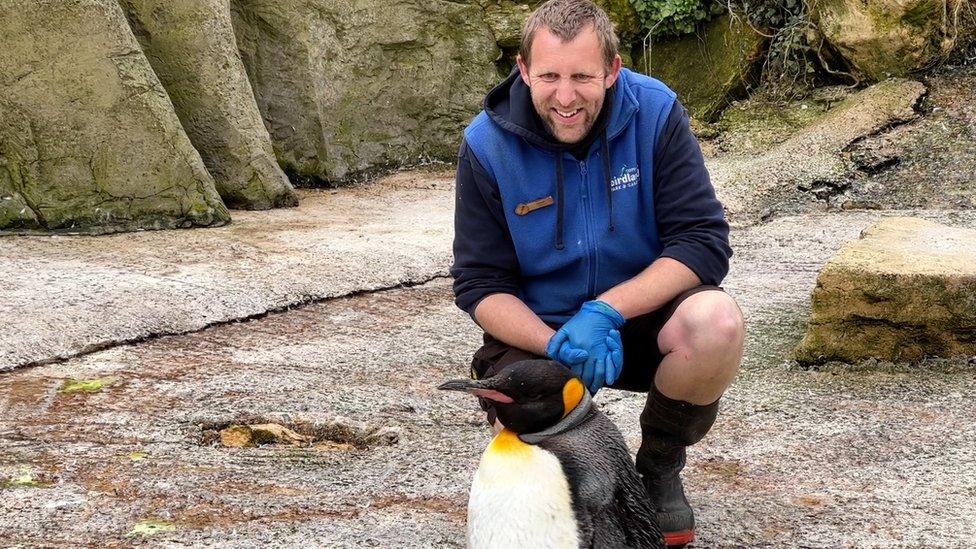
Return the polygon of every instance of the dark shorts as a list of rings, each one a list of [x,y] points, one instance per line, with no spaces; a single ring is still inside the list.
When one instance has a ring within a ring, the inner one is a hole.
[[[611,387],[628,391],[647,392],[651,387],[657,369],[664,356],[657,344],[658,335],[665,324],[673,315],[678,306],[687,298],[699,292],[712,290],[723,291],[719,286],[701,285],[680,294],[660,309],[628,320],[620,330],[624,353],[624,363],[620,377]],[[483,346],[473,355],[471,366],[471,376],[476,379],[492,376],[508,365],[523,360],[546,358],[509,345],[485,333]],[[490,423],[494,423],[494,413],[483,399],[479,399],[483,407],[488,413]],[[551,325],[555,330],[559,325]]]

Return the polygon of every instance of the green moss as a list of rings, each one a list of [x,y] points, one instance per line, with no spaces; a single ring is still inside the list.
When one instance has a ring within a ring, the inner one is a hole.
[[[902,16],[901,21],[906,24],[921,30],[929,29],[938,16],[938,9],[943,6],[943,2],[937,2],[933,0],[921,0],[907,10]]]
[[[128,535],[133,536],[150,537],[165,532],[175,530],[175,524],[170,521],[159,519],[148,519],[136,523]]]
[[[745,95],[748,85],[756,80],[755,70],[766,45],[766,39],[749,26],[742,18],[732,20],[726,15],[709,23],[700,30],[699,34],[661,42],[655,42],[648,52],[636,61],[637,68],[661,80],[676,92],[684,105],[695,118],[710,122],[734,99]]]
[[[781,101],[756,95],[746,100],[734,103],[723,111],[717,122],[713,126],[719,133],[716,143],[720,150],[733,154],[756,154],[766,151],[771,147],[783,142],[827,112],[833,103],[812,97],[803,100]]]
[[[16,151],[0,152],[0,230],[9,229],[30,229],[39,228],[40,224],[35,212],[31,209],[20,192],[24,185],[24,180],[27,175],[25,164],[21,161]]]
[[[50,486],[50,482],[44,482],[38,479],[32,468],[28,465],[23,465],[19,467],[19,471],[9,478],[0,481],[0,487],[5,487],[9,488],[18,487],[35,487],[42,488]]]
[[[116,379],[112,377],[82,380],[74,379],[69,379],[65,380],[62,386],[59,390],[60,393],[68,394],[81,392],[90,393],[99,392],[104,386],[112,384]]]
[[[9,486],[31,486],[35,487],[40,485],[38,482],[30,472],[27,472],[11,478],[5,483]]]

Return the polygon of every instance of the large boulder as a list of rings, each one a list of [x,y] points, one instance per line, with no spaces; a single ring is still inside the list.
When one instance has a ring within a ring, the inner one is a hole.
[[[803,363],[816,363],[831,360],[854,362],[871,357],[891,361],[912,361],[927,356],[949,357],[963,355],[976,355],[976,230],[953,228],[917,218],[891,218],[882,221],[863,232],[860,240],[848,244],[825,265],[818,277],[812,300],[812,316],[807,334],[796,351],[796,358]]]
[[[168,0],[121,0],[137,38],[172,100],[184,128],[215,180],[218,192],[229,207],[243,209],[268,209],[273,207],[297,205],[297,197],[287,178],[276,162],[268,133],[264,125],[238,52],[230,17],[229,0],[201,0],[190,2],[175,2]]]
[[[768,39],[749,24],[744,17],[731,18],[727,14],[708,22],[696,33],[649,44],[645,51],[637,56],[635,64],[638,69],[662,81],[673,89],[693,117],[705,121],[711,121],[735,99],[745,96],[750,85],[756,83]]]
[[[232,0],[232,10],[239,48],[280,163],[295,182],[336,182],[364,172],[434,159],[454,159],[463,126],[477,112],[484,94],[498,78],[494,62],[500,52],[485,22],[483,9],[475,3],[440,0],[408,0],[397,3],[395,9],[382,0]]]
[[[230,218],[214,187],[213,180],[183,130],[168,97],[131,32],[123,12],[115,0],[4,0],[0,5],[0,225],[0,230],[44,229],[49,230],[123,230],[221,224]]]
[[[970,0],[809,0],[809,14],[824,38],[846,61],[859,78],[871,81],[881,80],[890,76],[904,76],[930,67],[944,58],[972,30]]]

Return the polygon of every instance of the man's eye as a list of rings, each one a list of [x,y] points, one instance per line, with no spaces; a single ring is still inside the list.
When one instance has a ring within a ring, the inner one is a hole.
[[[594,77],[590,75],[580,74],[575,74],[577,75],[573,75],[573,79],[577,82],[584,83],[591,81]]]
[[[540,77],[539,78],[545,82],[554,82],[558,79],[558,75],[557,75],[553,73],[547,73],[540,75]]]

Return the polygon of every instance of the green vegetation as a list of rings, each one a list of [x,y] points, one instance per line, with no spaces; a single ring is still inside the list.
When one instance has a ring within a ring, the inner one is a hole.
[[[175,529],[175,525],[169,521],[158,519],[149,519],[137,523],[129,534],[130,537],[134,536],[149,537],[164,532],[170,531]]]
[[[14,473],[7,479],[0,478],[0,488],[30,487],[39,488],[45,488],[50,486],[50,482],[43,481],[30,465],[21,465],[18,471]]]
[[[654,37],[676,36],[693,32],[699,22],[706,20],[716,13],[723,11],[722,4],[709,0],[630,0],[638,15],[644,27]]]
[[[843,76],[847,74],[831,69],[821,50],[822,44],[810,44],[811,36],[817,36],[809,17],[806,0],[662,0],[630,0],[641,19],[647,36],[645,44],[655,39],[701,32],[703,21],[727,12],[734,21],[742,21],[770,40],[762,69],[762,79],[767,89],[775,95],[785,95],[823,83],[815,80],[818,75]]]
[[[67,394],[82,392],[91,393],[98,392],[106,385],[111,384],[116,379],[108,376],[107,378],[83,380],[73,379],[66,379],[59,392]]]

